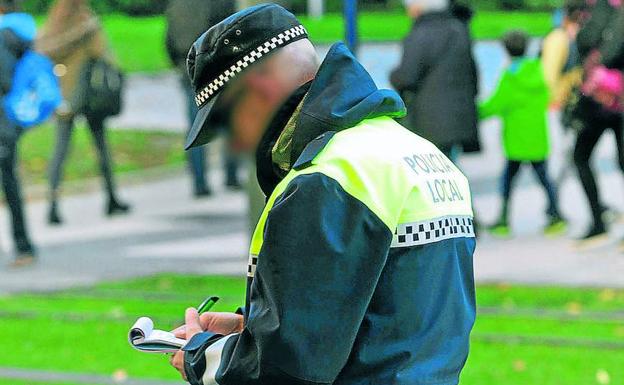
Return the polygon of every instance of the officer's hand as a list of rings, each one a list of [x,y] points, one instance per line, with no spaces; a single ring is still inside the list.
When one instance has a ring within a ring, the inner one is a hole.
[[[189,340],[195,335],[203,331],[200,321],[199,314],[195,308],[190,308],[186,310],[185,317],[185,322],[184,335],[179,334],[178,332],[177,336],[184,339]],[[184,368],[184,351],[180,350],[171,357],[170,361],[171,365],[179,371],[185,381],[187,380],[186,375]]]
[[[241,332],[243,328],[243,317],[244,316],[232,313],[221,313],[209,312],[201,315],[200,320],[202,331],[207,331],[218,334],[225,335]],[[178,338],[186,338],[186,325],[183,325],[172,331]]]

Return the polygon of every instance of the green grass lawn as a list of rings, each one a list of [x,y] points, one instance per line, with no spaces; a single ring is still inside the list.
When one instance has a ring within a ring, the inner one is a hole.
[[[182,164],[184,160],[183,139],[181,135],[166,132],[127,130],[108,130],[108,137],[114,160],[114,172],[121,173],[135,171],[158,166]],[[41,184],[47,180],[47,169],[53,153],[56,139],[54,126],[48,124],[28,131],[20,141],[20,165],[25,184]],[[77,180],[100,175],[95,147],[92,143],[92,139],[87,127],[80,125],[73,132],[71,152],[65,164],[64,180]]]
[[[0,366],[109,375],[123,373],[132,377],[176,379],[176,375],[162,356],[137,353],[126,344],[127,327],[140,315],[150,315],[160,328],[171,328],[180,322],[185,308],[199,303],[206,295],[220,295],[222,299],[216,307],[216,311],[230,311],[243,304],[244,278],[161,275],[129,281],[107,283],[90,288],[47,294],[32,294],[0,297],[0,329],[7,341],[21,341],[10,349],[0,349]],[[579,385],[624,383],[624,317],[621,311],[624,306],[624,290],[596,289],[536,288],[494,285],[478,287],[478,302],[481,310],[473,335],[470,358],[461,378],[464,385],[502,384],[509,385]],[[12,381],[0,379],[0,384],[20,384]],[[603,343],[620,344],[610,349]]]
[[[109,15],[104,17],[104,25],[117,58],[124,69],[130,72],[156,72],[169,68],[170,64],[164,48],[165,20],[163,16],[136,18],[120,15]],[[491,39],[500,37],[508,29],[521,28],[536,36],[545,35],[551,28],[551,15],[545,12],[520,12],[480,11],[472,23],[473,35],[478,39]],[[363,41],[400,41],[408,32],[411,22],[404,13],[362,12],[359,19],[360,36]],[[332,43],[343,39],[344,31],[344,22],[341,14],[328,14],[321,20],[311,20],[304,16],[299,17],[308,29],[313,42],[323,44]]]
[[[72,383],[62,382],[51,382],[31,381],[10,379],[6,379],[0,378],[0,385],[85,385],[83,384]]]

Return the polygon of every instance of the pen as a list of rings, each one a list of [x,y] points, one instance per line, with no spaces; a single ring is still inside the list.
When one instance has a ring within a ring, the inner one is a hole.
[[[220,298],[218,297],[214,296],[206,299],[197,307],[197,310],[200,315],[208,311],[218,302]]]

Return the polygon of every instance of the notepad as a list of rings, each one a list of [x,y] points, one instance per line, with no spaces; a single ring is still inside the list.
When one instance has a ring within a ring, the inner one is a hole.
[[[128,340],[132,347],[140,351],[152,353],[172,353],[176,352],[186,344],[187,340],[178,338],[171,332],[154,329],[154,323],[149,317],[140,317],[132,327],[129,332]]]

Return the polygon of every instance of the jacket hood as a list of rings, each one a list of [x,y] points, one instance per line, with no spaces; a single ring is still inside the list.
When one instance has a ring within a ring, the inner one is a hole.
[[[509,81],[513,83],[514,89],[530,93],[541,90],[545,87],[545,81],[541,62],[537,59],[528,59],[515,59],[508,68],[506,72]]]
[[[36,33],[36,23],[31,15],[24,13],[10,13],[0,17],[0,30],[7,29],[11,31],[20,39],[26,42],[31,42],[35,39]]]
[[[469,23],[473,17],[474,13],[471,7],[466,4],[460,4],[456,3],[451,6],[451,11],[453,16],[464,23]]]
[[[336,43],[329,51],[307,93],[297,120],[292,145],[291,160],[293,164],[309,143],[323,133],[331,131],[338,132],[355,126],[364,120],[385,116],[399,118],[406,115],[406,109],[403,101],[395,91],[383,89],[378,89],[370,75],[343,43]]]

